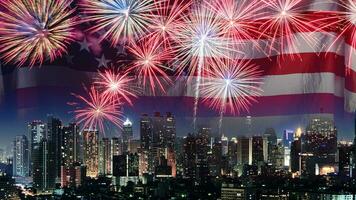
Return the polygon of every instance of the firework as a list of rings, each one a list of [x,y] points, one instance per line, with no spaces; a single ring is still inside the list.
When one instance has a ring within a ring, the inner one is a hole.
[[[89,30],[92,32],[104,31],[104,33],[101,37],[101,39],[108,38],[112,43],[112,45],[117,45],[120,40],[124,40],[133,41],[138,38],[144,34],[151,23],[151,19],[153,18],[153,14],[155,7],[155,3],[151,0],[114,0],[116,1],[108,0],[85,0],[80,4],[86,17],[84,17],[84,21],[89,22],[93,22],[96,24]]]
[[[121,128],[122,121],[121,116],[122,118],[121,105],[119,101],[112,101],[108,94],[102,94],[93,87],[92,86],[88,93],[88,97],[78,95],[74,95],[81,102],[73,105],[80,105],[74,112],[76,121],[84,126],[82,128],[98,129],[104,132],[105,130],[104,126],[107,121]]]
[[[175,52],[178,58],[177,67],[178,74],[180,74],[187,70],[189,76],[195,75],[197,76],[196,80],[194,108],[193,115],[193,125],[196,126],[196,120],[199,92],[199,88],[201,80],[201,75],[205,70],[206,66],[209,66],[209,62],[213,61],[217,58],[225,58],[240,52],[235,49],[235,44],[233,39],[225,37],[225,33],[226,33],[224,25],[216,14],[212,10],[207,8],[207,5],[204,4],[192,9],[192,11],[188,16],[184,17],[184,23],[177,27],[179,31],[177,31],[175,39],[176,43]]]
[[[66,52],[66,48],[69,43],[74,40],[74,30],[75,20],[72,16],[74,9],[70,9],[71,0],[29,0],[25,1],[21,0],[10,0],[12,1],[2,0],[0,4],[3,8],[0,12],[0,52],[3,58],[7,62],[12,62],[16,63],[20,66],[28,62],[30,66],[32,66],[37,63],[42,64],[44,60],[48,58],[52,61]]]
[[[207,3],[210,9],[212,9],[216,14],[224,25],[226,37],[233,38],[243,44],[247,41],[253,42],[254,46],[259,50],[263,50],[262,49],[256,40],[261,33],[259,29],[260,24],[259,19],[262,18],[263,14],[262,10],[266,7],[258,0],[243,0],[239,1],[233,0],[215,0]]]
[[[166,48],[170,48],[173,40],[176,34],[176,27],[182,25],[183,17],[186,12],[191,5],[192,1],[190,0],[155,0],[156,4],[156,9],[157,15],[153,16],[152,22],[150,26],[150,33],[145,36],[144,39],[155,40],[159,40],[157,41],[163,42],[163,46]]]
[[[123,98],[123,99],[131,105],[132,105],[131,97],[137,98],[135,97],[137,97],[134,92],[130,89],[133,88],[130,84],[134,79],[128,76],[128,73],[118,73],[113,70],[106,70],[104,71],[99,73],[99,77],[98,78],[95,82],[96,85],[104,89],[104,95],[108,95],[114,100]]]
[[[223,114],[228,111],[234,114],[238,114],[242,111],[249,111],[249,108],[253,102],[256,102],[256,97],[260,96],[261,92],[260,86],[262,83],[262,74],[258,67],[247,60],[239,61],[234,61],[230,59],[222,59],[222,61],[214,64],[221,67],[213,67],[205,72],[204,76],[204,80],[200,88],[200,92],[204,99],[203,101],[209,105],[212,108],[219,111]]]
[[[162,43],[158,43],[157,41],[143,41],[138,44],[133,44],[127,48],[132,53],[135,58],[132,65],[127,69],[130,72],[135,72],[140,79],[141,83],[144,87],[148,84],[154,95],[157,85],[161,90],[161,91],[165,92],[164,83],[171,83],[170,79],[166,72],[172,70],[164,64],[169,61],[172,57],[170,51],[162,47]]]
[[[327,29],[332,28],[335,32],[335,27],[339,30],[336,30],[337,34],[336,38],[334,40],[330,46],[329,50],[333,47],[338,44],[340,40],[344,40],[343,36],[348,40],[351,47],[346,63],[348,68],[347,72],[351,72],[349,70],[352,64],[352,55],[354,54],[356,46],[356,0],[344,0],[337,3],[343,8],[342,11],[332,11],[326,16],[318,21],[322,23],[322,29]]]
[[[266,15],[267,16],[263,17],[264,23],[260,26],[261,30],[261,38],[267,34],[270,41],[268,53],[270,56],[273,50],[285,56],[285,52],[292,53],[288,55],[292,55],[298,52],[298,48],[299,42],[304,42],[311,47],[314,48],[314,45],[317,44],[317,40],[311,33],[317,29],[313,24],[312,20],[307,18],[305,14],[304,14],[306,6],[305,1],[301,0],[262,0],[268,10]],[[297,37],[300,36],[301,38]]]

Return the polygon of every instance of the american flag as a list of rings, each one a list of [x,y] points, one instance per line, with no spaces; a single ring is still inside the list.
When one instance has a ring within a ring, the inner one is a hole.
[[[261,96],[257,98],[258,103],[253,104],[249,112],[242,112],[238,116],[230,114],[224,116],[225,123],[233,123],[237,120],[250,116],[263,119],[287,119],[291,116],[307,116],[320,115],[332,116],[336,114],[341,115],[347,115],[355,111],[356,107],[356,54],[352,42],[345,37],[340,39],[330,49],[331,43],[335,42],[336,34],[331,30],[327,32],[308,32],[310,37],[318,38],[317,42],[311,46],[304,43],[302,38],[305,33],[295,32],[295,38],[298,45],[297,52],[289,49],[268,57],[264,53],[253,51],[246,53],[246,57],[262,68],[264,77]],[[77,30],[81,36],[78,40],[72,43],[67,54],[53,62],[46,61],[42,66],[29,68],[25,66],[20,68],[9,64],[2,64],[0,78],[0,108],[5,108],[9,101],[14,101],[19,113],[36,108],[42,104],[57,105],[65,105],[72,97],[70,93],[75,92],[80,93],[83,84],[88,85],[96,75],[99,70],[104,69],[130,58],[123,45],[111,46],[108,41],[99,42],[99,38],[103,33],[96,33],[92,34],[86,31],[88,24],[82,24],[81,28]],[[144,113],[148,110],[169,111],[173,108],[179,111],[179,115],[191,118],[193,113],[194,91],[192,84],[186,84],[184,76],[178,79],[174,79],[174,84],[169,85],[166,93],[156,93],[153,97],[151,93],[143,91],[135,101],[132,110],[137,113]],[[321,14],[341,9],[335,2],[325,3],[325,0],[305,0],[306,4],[305,11],[313,19]],[[219,113],[201,105],[198,111],[198,117],[202,119],[209,117],[218,117]],[[245,48],[250,50],[257,43],[262,45],[268,42],[258,38],[254,41],[248,41]],[[351,60],[350,70],[346,70],[346,64],[349,59]]]

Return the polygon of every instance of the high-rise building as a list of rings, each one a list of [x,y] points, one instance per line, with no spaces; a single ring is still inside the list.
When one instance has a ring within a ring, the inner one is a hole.
[[[233,168],[239,163],[237,163],[238,153],[238,142],[237,138],[234,138],[234,137],[229,141],[228,150],[228,155],[229,165],[232,169]]]
[[[162,155],[167,160],[169,160],[168,164],[176,164],[176,161],[172,161],[177,157],[174,155],[175,133],[176,133],[175,126],[175,121],[173,115],[169,112],[164,118],[159,112],[155,112],[153,117],[150,117],[146,114],[142,115],[140,122],[140,130],[141,146],[139,154],[140,154],[140,161],[144,162],[145,158],[147,157],[147,170],[143,169],[142,167],[146,166],[145,163],[140,164],[141,168],[141,172],[146,171],[149,173],[155,173],[155,168],[159,165]],[[171,165],[172,169],[176,169],[176,166],[172,166]],[[166,157],[169,155],[170,158]],[[168,155],[167,152],[170,152]]]
[[[5,163],[6,161],[6,157],[4,149],[0,149],[0,163]]]
[[[198,180],[203,177],[205,177],[209,175],[209,168],[208,157],[209,145],[211,134],[211,129],[206,127],[201,127],[196,137],[196,159],[197,177],[196,177]],[[219,148],[220,152],[221,154],[221,148]]]
[[[256,166],[260,166],[263,165],[265,156],[264,156],[266,152],[264,150],[264,138],[261,136],[252,136],[254,137],[250,138],[250,154],[249,163]]]
[[[97,130],[85,129],[83,132],[83,143],[84,149],[83,156],[84,164],[86,167],[86,173],[88,177],[94,178],[98,177],[99,159],[99,133]]]
[[[123,154],[122,147],[122,142],[121,138],[113,137],[111,140],[111,148],[112,156],[118,155],[122,155]]]
[[[242,166],[246,164],[249,164],[250,152],[250,139],[246,137],[239,137],[238,139],[237,154],[237,158],[238,164]]]
[[[227,137],[223,135],[222,134],[221,141],[222,151],[222,155],[227,155],[228,153],[228,146],[229,142],[228,137]]]
[[[291,145],[290,158],[290,168],[292,173],[296,173],[299,172],[300,166],[299,159],[300,155],[302,152],[301,145],[302,147],[301,139],[299,138],[293,141]]]
[[[34,121],[28,124],[28,131],[29,149],[29,159],[30,157],[29,171],[30,175],[32,173],[33,161],[33,157],[32,155],[35,148],[38,148],[42,140],[45,136],[45,124],[40,121]]]
[[[69,187],[80,187],[85,179],[86,175],[86,168],[85,166],[78,163],[76,163],[69,167],[63,166],[61,166],[61,186],[62,188]]]
[[[53,165],[53,171],[55,172],[54,177],[55,175],[58,179],[60,177],[60,173],[61,159],[59,159],[61,156],[61,145],[62,137],[61,133],[62,123],[60,119],[56,118],[51,115],[47,115],[46,133],[46,137],[48,141],[50,149],[49,148],[50,154],[54,157],[49,159],[53,159],[54,164]]]
[[[135,154],[133,153],[138,153],[140,148],[141,143],[140,140],[136,139],[132,139],[130,142],[129,148],[129,152]]]
[[[61,155],[60,157],[61,159],[61,163],[60,161],[61,166],[65,166],[67,167],[71,166],[75,163],[81,163],[82,161],[80,153],[81,149],[81,138],[79,130],[79,128],[75,123],[71,123],[67,126],[62,127],[61,134],[61,139],[60,146],[61,152],[60,150]]]
[[[276,145],[273,145],[273,148],[271,150],[271,155],[269,156],[270,160],[269,161],[276,170],[283,170],[285,167],[284,156],[285,158],[285,151],[284,153],[285,148],[282,143],[281,140],[279,143],[278,141]]]
[[[354,130],[354,139],[352,149],[352,164],[351,162],[352,166],[352,175],[351,175],[353,178],[356,177],[356,113],[355,115]]]
[[[36,188],[38,192],[45,191],[50,191],[54,189],[55,189],[56,173],[54,169],[55,164],[54,159],[53,151],[49,150],[52,149],[51,144],[47,139],[48,138],[42,138],[42,140],[38,143],[32,146],[33,147],[31,159],[32,159],[33,167],[32,169],[33,187]]]
[[[271,155],[274,148],[275,150],[277,143],[277,138],[275,130],[273,128],[270,128],[266,129],[264,134],[263,135],[263,136],[267,141],[268,148],[267,153],[267,159],[268,163],[271,163]]]
[[[284,130],[283,135],[283,145],[286,147],[290,147],[291,144],[294,138],[294,131],[292,130]]]
[[[22,136],[16,136],[14,141],[14,145],[13,154],[14,152],[13,159],[13,176],[18,176],[25,177],[29,176],[29,161],[28,150],[29,152],[28,145],[28,141],[26,136],[24,135],[20,135]]]
[[[327,119],[316,118],[311,120],[306,129],[306,131],[302,148],[303,152],[309,154],[313,154],[313,157],[308,161],[313,162],[309,166],[324,165],[334,165],[336,157],[337,149],[337,133],[333,120]],[[308,174],[312,174],[311,170]]]
[[[351,164],[352,158],[352,144],[347,142],[340,142],[338,146],[338,154],[337,158],[339,173],[337,173],[341,176],[347,177],[351,177],[352,173],[352,162]]]
[[[175,119],[172,113],[168,112],[166,113],[165,124],[165,135],[167,142],[167,146],[170,148],[174,149],[175,142],[176,136],[176,130]]]
[[[332,120],[328,119],[315,118],[311,120],[306,129],[306,133],[305,134],[303,143],[302,148],[303,153],[310,154],[314,155],[307,161],[312,163],[306,165],[310,166],[316,166],[335,165],[335,162],[337,150],[337,131]],[[308,174],[313,174],[313,170],[315,173],[315,169],[311,168]]]
[[[30,160],[31,158],[30,166],[30,170],[32,175],[33,181],[33,187],[40,191],[49,191],[54,189],[57,175],[56,166],[55,148],[53,141],[53,136],[52,132],[46,132],[46,128],[45,124],[40,121],[34,121],[28,125],[29,140],[30,152]]]
[[[107,138],[102,138],[100,142],[99,151],[99,173],[102,175],[107,175],[112,173],[111,166],[112,168],[112,162],[111,164],[112,159],[111,148],[110,140]]]
[[[146,114],[144,114],[141,116],[140,123],[140,136],[141,146],[141,150],[145,151],[149,151],[151,144],[153,140],[152,131],[152,125],[150,117]]]
[[[190,134],[184,138],[183,151],[183,173],[184,177],[194,179],[196,176],[196,159],[197,155],[196,150],[196,138],[194,135]]]
[[[127,176],[125,177],[134,176],[138,176],[139,174],[139,158],[138,154],[122,154],[124,155],[114,156],[113,157],[113,176],[120,177]]]
[[[126,119],[126,120],[123,124],[122,136],[123,144],[122,142],[123,152],[127,152],[129,151],[130,143],[133,137],[133,135],[132,122],[128,119]]]

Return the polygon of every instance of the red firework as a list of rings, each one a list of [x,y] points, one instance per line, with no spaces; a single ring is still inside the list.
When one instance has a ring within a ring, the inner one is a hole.
[[[81,103],[72,103],[78,106],[75,111],[74,109],[75,118],[79,124],[82,124],[83,128],[95,129],[99,129],[100,131],[105,132],[104,124],[107,122],[114,124],[116,126],[121,127],[123,120],[119,117],[122,117],[121,106],[120,102],[118,100],[114,101],[106,94],[102,94],[93,87],[88,91],[88,96],[86,97],[74,94],[75,98],[76,96]]]
[[[352,63],[352,58],[355,53],[356,43],[356,0],[341,0],[338,4],[343,8],[342,11],[332,11],[328,12],[328,15],[317,21],[322,23],[322,29],[326,29],[329,31],[338,32],[334,40],[331,44],[328,51],[329,53],[331,48],[336,47],[339,43],[344,44],[344,37],[351,46],[347,56],[347,68],[348,68],[347,72],[349,74]]]
[[[149,27],[151,32],[145,36],[144,39],[159,41],[163,42],[163,46],[166,48],[170,48],[174,37],[175,37],[177,29],[176,28],[182,24],[183,20],[183,16],[191,6],[192,2],[191,0],[155,0],[156,10],[155,8],[156,15],[153,15],[152,23]]]
[[[123,99],[131,105],[132,105],[131,97],[135,98],[137,97],[133,85],[129,84],[134,80],[132,77],[128,76],[128,73],[118,73],[113,70],[106,70],[104,71],[99,73],[99,77],[98,78],[95,82],[96,85],[104,89],[104,94],[109,96],[110,97],[114,100],[123,98]]]
[[[252,42],[257,49],[262,50],[261,46],[256,40],[261,33],[262,32],[258,29],[261,24],[259,20],[263,15],[262,11],[266,6],[259,0],[242,0],[238,1],[234,0],[215,0],[207,3],[208,7],[214,11],[221,20],[224,26],[226,37],[233,38],[241,44],[245,44],[247,41]]]
[[[142,41],[137,44],[133,44],[127,48],[134,55],[135,59],[132,64],[128,69],[129,72],[135,72],[140,80],[144,88],[148,83],[151,90],[154,95],[157,85],[164,93],[165,91],[164,83],[171,83],[170,79],[166,72],[166,71],[171,69],[164,64],[172,59],[172,55],[169,49],[162,47],[162,43],[154,40],[149,41]]]
[[[275,53],[283,55],[291,55],[299,53],[298,48],[299,44],[305,43],[309,46],[314,49],[315,45],[318,41],[311,33],[318,29],[314,26],[313,20],[309,19],[305,13],[306,6],[311,4],[310,3],[306,4],[304,0],[262,0],[262,1],[267,9],[266,16],[261,19],[265,22],[260,26],[261,34],[260,39],[264,39],[263,36],[268,35],[269,37],[268,54],[271,55],[273,51],[277,51]]]

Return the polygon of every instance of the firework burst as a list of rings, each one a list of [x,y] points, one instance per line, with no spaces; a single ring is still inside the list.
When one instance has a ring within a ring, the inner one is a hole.
[[[170,71],[171,69],[164,64],[169,61],[172,57],[172,56],[169,50],[162,47],[162,44],[156,41],[143,41],[138,44],[133,44],[127,48],[134,55],[135,59],[132,64],[127,70],[130,72],[135,72],[140,80],[144,88],[148,84],[154,95],[155,93],[157,85],[161,90],[161,91],[165,92],[164,83],[171,83],[170,79],[166,72],[167,70]]]
[[[118,73],[113,70],[106,70],[104,71],[99,73],[99,76],[95,83],[99,88],[103,88],[104,90],[104,95],[108,95],[110,97],[114,100],[123,98],[126,102],[132,105],[131,97],[135,98],[137,97],[135,93],[131,88],[134,88],[130,84],[134,79],[129,76],[128,77],[128,73]]]
[[[352,64],[352,56],[355,52],[356,44],[356,0],[341,0],[338,4],[343,8],[342,11],[334,11],[329,15],[318,21],[323,23],[322,29],[329,28],[333,28],[336,26],[338,30],[335,31],[338,32],[336,37],[330,46],[329,50],[333,47],[338,44],[340,40],[344,41],[344,36],[351,46],[347,60],[347,68],[348,68],[347,72],[351,72],[349,70]]]
[[[79,105],[74,112],[75,118],[80,125],[81,123],[83,128],[95,129],[99,129],[100,131],[105,132],[105,126],[104,126],[106,122],[110,122],[116,126],[121,127],[123,121],[122,120],[121,104],[118,100],[114,101],[106,94],[102,94],[93,87],[92,86],[88,93],[88,97],[73,94],[77,97],[80,103],[75,103],[72,105]]]
[[[204,97],[204,102],[209,104],[208,105],[212,108],[219,111],[223,114],[229,111],[234,114],[238,114],[242,111],[249,111],[249,108],[253,102],[256,102],[256,97],[260,96],[262,91],[260,87],[262,83],[262,73],[256,65],[250,63],[250,61],[234,61],[230,59],[223,59],[223,60],[214,64],[220,67],[213,67],[210,69],[205,71],[204,78],[205,79],[201,85],[200,90],[201,95]]]
[[[108,38],[112,43],[112,45],[117,45],[120,40],[124,40],[133,41],[143,35],[147,31],[153,17],[154,10],[156,6],[153,0],[85,0],[80,4],[86,17],[84,17],[84,21],[89,22],[93,22],[96,24],[89,30],[92,32],[104,31],[105,32],[100,39]]]
[[[163,42],[163,46],[166,48],[170,48],[174,37],[175,37],[177,29],[176,28],[177,26],[181,26],[182,20],[183,22],[183,17],[192,4],[192,0],[155,0],[156,4],[156,9],[154,10],[158,13],[152,18],[152,22],[150,26],[150,33],[145,36],[144,39],[160,41]]]
[[[69,43],[74,40],[74,33],[75,18],[71,17],[74,11],[75,10],[70,8],[71,0],[29,0],[25,1],[21,0],[13,0],[9,1],[6,0],[0,1],[0,5],[4,8],[0,12],[0,51],[3,55],[2,58],[7,62],[12,62],[16,63],[20,66],[28,62],[30,66],[32,66],[37,63],[42,64],[44,60],[48,58],[52,61],[66,52],[66,48]]]
[[[260,27],[261,33],[261,39],[265,35],[269,36],[268,38],[270,41],[268,52],[270,56],[274,50],[283,55],[286,53],[292,53],[287,55],[292,55],[298,52],[298,46],[300,42],[304,42],[308,45],[314,49],[315,45],[318,41],[311,33],[317,29],[317,27],[313,26],[313,21],[307,18],[305,14],[304,15],[306,6],[305,1],[301,0],[261,0],[265,5],[267,9],[266,16],[262,18],[264,21]]]
[[[259,29],[260,22],[258,21],[263,15],[262,11],[266,6],[258,0],[243,0],[239,1],[233,0],[215,0],[207,3],[210,9],[212,9],[216,14],[224,25],[226,37],[233,38],[243,44],[247,41],[253,41],[254,45],[258,50],[262,50],[262,49],[256,40],[261,33]]]
[[[199,88],[201,80],[201,76],[207,66],[209,66],[209,62],[213,61],[217,58],[225,58],[238,53],[242,53],[235,49],[236,45],[233,39],[225,37],[225,33],[226,33],[224,25],[219,18],[207,5],[204,4],[192,9],[191,13],[188,16],[184,17],[184,21],[178,29],[175,39],[176,43],[175,52],[178,59],[177,64],[177,72],[180,74],[187,70],[189,76],[195,75],[197,76],[196,80],[194,108],[193,115],[193,124],[195,128],[199,94]]]

